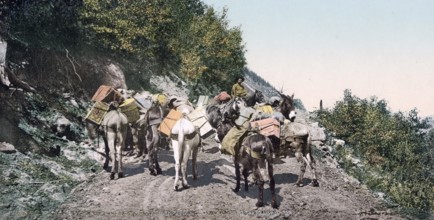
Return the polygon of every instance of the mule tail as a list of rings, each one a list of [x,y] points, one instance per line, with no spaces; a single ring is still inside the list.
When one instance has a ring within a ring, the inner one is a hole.
[[[178,134],[178,146],[180,151],[182,152],[182,149],[184,145],[185,135],[183,130],[181,129],[183,128],[181,128]],[[182,158],[181,159],[182,161]]]

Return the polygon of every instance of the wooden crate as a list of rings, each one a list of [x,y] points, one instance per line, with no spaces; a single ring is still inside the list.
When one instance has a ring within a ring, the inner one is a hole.
[[[206,116],[206,110],[203,108],[197,108],[187,116],[192,123],[197,127],[198,127],[200,132],[200,136],[203,138],[208,137],[214,131],[208,120]]]
[[[134,98],[128,98],[130,99],[126,99],[120,106],[121,112],[125,114],[127,117],[129,123],[135,123],[139,118],[140,117],[138,109],[136,102]]]
[[[159,129],[159,131],[168,136],[170,136],[171,132],[172,129],[177,121],[182,117],[182,113],[178,111],[172,109],[168,114],[163,120],[160,124]]]
[[[113,88],[111,86],[101,85],[95,93],[91,100],[94,101],[105,102],[110,103],[108,102],[115,101],[122,102],[123,100],[123,98],[121,94]]]
[[[256,126],[259,130],[259,133],[266,136],[273,136],[280,137],[280,122],[273,118],[266,118],[268,119],[264,119],[256,121],[251,122],[251,127],[255,128]]]
[[[100,125],[104,117],[107,113],[109,109],[109,105],[103,102],[101,102],[97,101],[93,106],[86,116],[85,119],[97,124]]]
[[[197,102],[196,106],[198,107],[207,106],[209,102],[209,96],[200,95]]]
[[[134,97],[134,98],[139,105],[143,108],[147,110],[151,108],[152,106],[152,97]]]

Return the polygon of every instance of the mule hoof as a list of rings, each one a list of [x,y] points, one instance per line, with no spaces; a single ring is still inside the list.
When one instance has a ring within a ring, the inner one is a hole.
[[[179,191],[179,187],[177,185],[174,187],[174,191]]]
[[[190,188],[190,185],[186,184],[188,185],[183,185],[183,188],[186,189]]]
[[[297,181],[296,186],[301,187],[303,186],[303,183],[298,182]]]
[[[158,175],[162,174],[162,170],[157,168],[156,171],[157,175]]]
[[[123,178],[124,176],[123,172],[119,172],[121,173],[118,173],[118,178]]]
[[[312,185],[315,187],[319,187],[319,184],[317,180],[315,180],[317,179],[313,180]]]
[[[113,171],[110,175],[110,180],[113,180],[115,176],[115,173]]]
[[[157,176],[157,172],[156,174],[155,170],[150,170],[150,174],[154,176]]]
[[[272,208],[277,209],[279,208],[279,206],[278,202],[274,201],[273,200],[271,204]]]
[[[263,207],[264,205],[262,201],[259,201],[256,203],[256,207],[260,208],[258,207]]]
[[[240,188],[239,187],[235,187],[237,188],[233,189],[233,192],[239,192]]]

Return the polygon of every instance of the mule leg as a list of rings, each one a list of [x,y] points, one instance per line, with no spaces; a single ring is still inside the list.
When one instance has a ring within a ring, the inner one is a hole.
[[[307,157],[309,162],[309,166],[311,170],[313,175],[313,179],[312,184],[314,187],[318,187],[319,185],[317,178],[316,168],[316,164],[314,159],[310,153],[308,153],[306,157]]]
[[[303,180],[306,169],[307,163],[303,160],[302,155],[300,152],[298,153],[296,153],[297,160],[301,161],[300,172],[297,180],[296,185],[300,187],[303,186]]]
[[[116,152],[118,156],[118,178],[122,178],[124,177],[123,170],[123,166],[122,157],[123,157],[122,153],[125,147],[125,138],[122,136],[123,135],[118,133],[118,135],[120,135],[120,137],[118,137],[118,139],[116,147]]]
[[[270,190],[272,199],[271,206],[274,208],[278,208],[279,205],[276,199],[275,186],[274,173],[273,168],[273,164],[272,159],[268,159],[267,161],[268,169],[268,175],[270,183]]]
[[[181,167],[182,171],[182,182],[183,188],[189,188],[190,186],[188,185],[187,178],[187,169],[189,157],[191,153],[191,145],[186,143],[185,144],[182,161]]]
[[[249,171],[248,169],[243,167],[242,173],[244,178],[244,181],[245,189],[243,190],[247,191],[249,190],[248,179],[249,174],[248,171]]]
[[[236,177],[236,186],[234,190],[232,191],[236,192],[239,192],[240,188],[240,168],[239,159],[238,155],[235,155],[234,158],[235,173]]]
[[[196,180],[198,178],[197,161],[197,157],[199,148],[198,147],[200,146],[193,146],[192,153],[192,166],[193,180]]]
[[[252,159],[254,160],[253,162],[252,171],[256,178],[258,186],[258,200],[256,204],[256,207],[263,207],[264,205],[263,198],[264,184],[265,182],[263,178],[258,167],[258,160],[256,159]]]
[[[157,174],[155,170],[155,166],[156,152],[158,147],[157,143],[159,138],[157,134],[156,128],[153,128],[156,126],[152,126],[152,130],[150,136],[151,137],[147,140],[148,158],[148,168],[150,172],[150,174],[156,176]]]
[[[108,171],[108,167],[110,159],[110,150],[107,139],[104,135],[103,137],[105,152],[105,161],[103,166],[103,170],[104,169]]]
[[[138,136],[138,131],[139,129],[134,126],[136,125],[133,125],[130,127],[131,131],[132,147],[131,152],[132,150],[132,155],[136,155],[135,156],[139,155],[141,150],[140,151]]]
[[[149,142],[147,149],[148,149],[148,170],[149,170],[151,175],[156,175],[154,168],[154,149],[152,149],[156,146],[153,146],[153,142]]]
[[[158,146],[155,146],[154,149],[154,157],[153,161],[154,159],[155,170],[157,175],[162,174],[162,171],[160,166],[158,162],[158,153],[159,151]]]
[[[174,152],[175,168],[175,173],[174,190],[177,191],[178,191],[179,171],[180,173],[180,161],[182,160],[182,156],[180,151],[178,141],[174,140],[172,140],[173,152]]]
[[[110,154],[110,155],[112,159],[112,165],[110,179],[114,179],[114,174],[117,173],[118,169],[118,164],[117,162],[118,158],[116,157],[116,153],[115,144],[116,134],[112,132],[106,132],[108,143]]]
[[[294,142],[290,144],[295,148],[295,156],[297,160],[297,161],[302,163],[300,167],[300,172],[297,180],[296,185],[300,187],[303,186],[303,180],[306,169],[307,164],[305,159],[303,156],[303,152],[305,152],[302,148],[304,145],[302,143],[298,142]]]

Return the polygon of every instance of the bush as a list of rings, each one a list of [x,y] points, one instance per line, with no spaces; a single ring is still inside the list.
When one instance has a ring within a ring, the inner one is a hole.
[[[388,109],[386,101],[373,97],[369,100],[359,98],[352,95],[350,90],[345,90],[343,101],[337,102],[333,109],[329,110],[318,111],[318,121],[330,132],[335,134],[337,138],[344,139],[351,150],[340,149],[338,155],[341,161],[345,161],[345,157],[350,152],[361,159],[366,166],[354,168],[348,163],[341,163],[347,170],[372,189],[382,191],[388,194],[392,199],[403,207],[428,212],[434,210],[434,166],[432,161],[433,155],[434,131],[427,132],[430,127],[427,119],[421,119],[415,110],[410,111],[406,116],[403,112],[391,113]],[[354,169],[365,169],[359,172]]]

